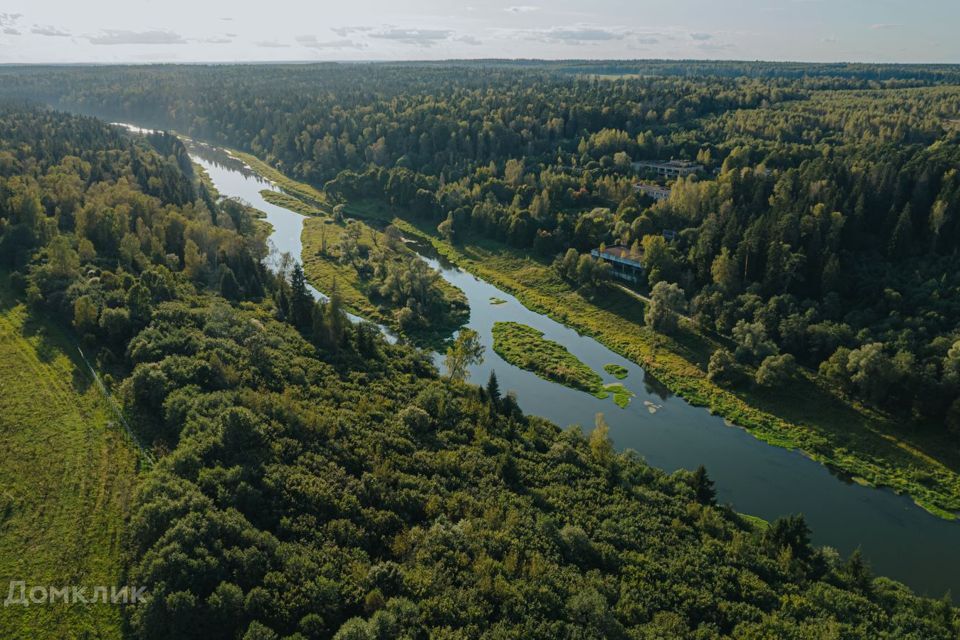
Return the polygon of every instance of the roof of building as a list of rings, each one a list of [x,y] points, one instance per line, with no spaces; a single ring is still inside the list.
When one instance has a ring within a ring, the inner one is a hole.
[[[692,161],[672,159],[668,161],[640,161],[633,163],[641,166],[645,166],[666,168],[687,169],[694,169],[698,170],[702,169],[702,166]]]
[[[622,260],[637,261],[642,257],[643,252],[642,247],[639,251],[639,254],[631,254],[631,249],[623,245],[613,245],[605,247],[602,251],[597,251],[602,255],[608,255]]]

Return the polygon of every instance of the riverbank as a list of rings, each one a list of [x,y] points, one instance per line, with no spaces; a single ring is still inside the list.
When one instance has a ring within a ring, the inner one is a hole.
[[[477,331],[488,353],[483,362],[471,368],[471,380],[482,382],[495,370],[502,389],[518,393],[518,403],[528,415],[542,416],[558,425],[592,425],[596,413],[605,413],[616,450],[636,452],[658,468],[670,472],[705,465],[717,485],[718,499],[741,512],[753,514],[770,522],[789,514],[803,513],[813,530],[813,543],[832,547],[844,555],[860,549],[878,572],[898,578],[929,595],[940,596],[948,589],[959,593],[960,560],[954,552],[958,524],[916,508],[909,497],[851,482],[848,477],[790,448],[769,446],[745,429],[739,428],[671,393],[668,388],[634,362],[603,345],[599,341],[530,308],[502,288],[441,258],[433,248],[412,233],[405,245],[414,250],[449,283],[465,293],[471,307],[469,327]],[[638,397],[624,409],[613,409],[611,402],[548,381],[504,361],[492,348],[492,325],[505,319],[543,330],[545,337],[562,345],[596,372],[606,371],[605,365],[618,364],[628,370],[626,382]],[[265,201],[260,193],[265,184],[260,176],[244,171],[239,161],[224,164],[212,154],[206,158],[199,154],[197,160],[205,166],[223,194],[250,202],[261,208],[275,228],[270,241],[279,251],[302,256],[303,216]],[[380,205],[382,220],[369,220],[372,226],[382,230],[394,212]],[[442,368],[442,355],[434,358]]]
[[[955,519],[960,509],[960,455],[945,437],[910,430],[868,408],[842,399],[821,384],[811,372],[803,370],[789,389],[723,388],[708,381],[705,370],[711,353],[722,346],[716,338],[700,332],[691,322],[683,322],[676,336],[658,335],[643,324],[644,301],[614,286],[588,297],[559,278],[550,265],[493,240],[472,238],[456,247],[439,236],[432,224],[401,216],[386,204],[378,201],[347,202],[346,215],[357,218],[370,218],[393,224],[407,235],[429,244],[443,257],[517,297],[529,309],[544,314],[592,338],[643,367],[671,391],[693,405],[702,406],[771,445],[795,449],[866,486],[885,487],[910,496],[918,506],[944,519]],[[265,166],[264,175],[292,194],[301,194],[316,207],[322,192],[291,179],[251,156],[233,152],[258,172]],[[322,208],[330,207],[324,196]]]

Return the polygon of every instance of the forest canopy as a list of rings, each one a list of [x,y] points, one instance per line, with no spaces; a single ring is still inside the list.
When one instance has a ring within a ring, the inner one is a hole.
[[[921,598],[891,580],[874,577],[862,557],[813,546],[801,515],[761,526],[717,503],[707,471],[662,473],[631,453],[614,452],[602,415],[588,434],[524,415],[510,395],[441,376],[424,352],[384,341],[373,326],[348,322],[338,296],[319,304],[308,294],[302,269],[276,274],[264,269],[265,243],[248,207],[210,195],[174,136],[133,137],[92,118],[18,106],[0,109],[0,256],[3,271],[35,312],[60,317],[92,351],[140,437],[159,459],[142,477],[127,530],[130,581],[150,588],[150,601],[126,611],[131,635],[138,638],[362,638],[957,637],[956,613],[948,603]],[[737,340],[731,361],[762,365],[768,357],[789,354],[864,401],[951,427],[960,408],[960,338],[957,334],[958,154],[952,120],[960,109],[949,68],[835,69],[806,74],[733,65],[692,77],[678,72],[607,80],[599,67],[478,64],[356,67],[3,69],[1,94],[49,100],[65,108],[169,128],[255,153],[338,200],[373,198],[391,203],[458,236],[495,238],[546,258],[617,242],[646,248],[650,288],[686,296],[692,318]],[[634,194],[632,161],[673,157],[701,162],[704,174],[677,182],[669,199],[657,205]],[[764,373],[776,381],[779,361]]]

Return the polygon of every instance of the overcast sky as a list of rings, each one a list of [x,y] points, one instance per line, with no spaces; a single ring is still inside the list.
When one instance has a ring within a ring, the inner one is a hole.
[[[0,6],[0,63],[33,62],[158,62],[318,60],[407,60],[460,58],[681,58],[794,60],[811,61],[960,62],[960,0],[548,0],[516,0],[527,4],[478,0],[457,1],[429,0],[278,0],[251,2],[247,0],[4,0]]]

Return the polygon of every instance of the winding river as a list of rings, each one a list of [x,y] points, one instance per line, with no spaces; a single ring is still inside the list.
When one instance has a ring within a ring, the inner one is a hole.
[[[465,292],[471,308],[469,327],[478,332],[486,349],[484,362],[470,370],[472,381],[485,383],[490,371],[495,369],[502,390],[515,390],[524,412],[543,416],[560,425],[579,424],[590,430],[597,412],[604,412],[616,448],[636,450],[652,465],[668,471],[705,465],[716,483],[719,501],[733,504],[734,509],[770,520],[785,515],[802,512],[813,530],[815,544],[832,546],[845,556],[859,547],[876,572],[902,581],[920,593],[939,598],[949,589],[960,595],[960,524],[936,518],[914,505],[910,499],[887,490],[864,487],[843,479],[800,453],[765,444],[744,431],[672,395],[640,368],[597,342],[523,306],[515,297],[441,259],[414,243],[413,248],[450,283]],[[608,363],[623,365],[630,373],[622,383],[637,395],[627,408],[545,380],[505,362],[492,349],[492,324],[501,320],[517,321],[542,330],[548,339],[557,341],[610,382],[616,381],[602,369]],[[302,252],[301,235],[304,217],[262,199],[261,189],[279,190],[239,161],[212,147],[191,145],[193,160],[204,167],[222,196],[237,197],[265,213],[274,230],[269,240],[278,252],[299,258]],[[491,304],[491,298],[502,300],[502,304]]]

